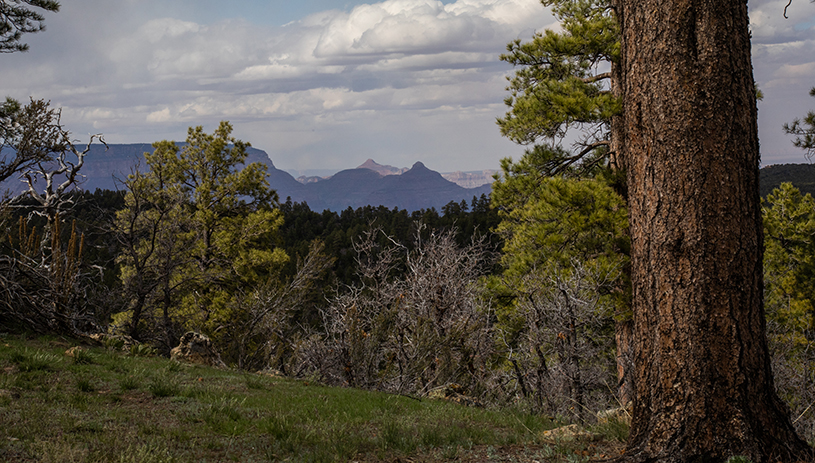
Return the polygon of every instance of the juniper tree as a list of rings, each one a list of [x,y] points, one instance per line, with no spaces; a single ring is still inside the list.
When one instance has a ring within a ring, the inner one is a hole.
[[[143,224],[149,228],[157,224],[158,217],[149,218],[164,210],[158,204],[170,206],[159,225],[166,230],[156,235],[151,232],[144,234],[138,246],[144,252],[149,240],[163,237],[165,245],[179,253],[173,262],[156,262],[152,265],[166,265],[161,299],[156,299],[155,307],[173,308],[173,322],[183,329],[195,328],[206,332],[222,343],[234,342],[239,333],[230,333],[225,327],[243,323],[249,313],[237,303],[238,292],[267,281],[288,258],[285,252],[275,245],[276,231],[282,223],[282,216],[276,205],[276,196],[266,183],[264,166],[258,163],[245,165],[247,144],[231,136],[232,126],[223,121],[213,134],[206,134],[201,127],[189,128],[186,143],[182,145],[169,141],[156,142],[154,153],[146,155],[149,170],[146,175],[147,183],[131,185],[131,198],[136,197],[132,187],[145,187],[153,190],[142,193],[148,202],[161,201],[144,208]],[[131,201],[120,215],[126,222],[132,219],[136,203]],[[166,252],[155,254],[156,258],[167,257]],[[128,265],[134,265],[135,260],[131,257]]]

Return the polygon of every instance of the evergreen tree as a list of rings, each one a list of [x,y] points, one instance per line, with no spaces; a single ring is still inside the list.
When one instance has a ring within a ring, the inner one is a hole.
[[[543,5],[551,7],[561,26],[561,31],[547,30],[534,36],[531,42],[513,41],[501,59],[519,68],[510,80],[510,95],[504,102],[511,108],[498,123],[501,133],[517,143],[532,145],[518,161],[502,159],[502,172],[493,185],[492,205],[500,211],[501,223],[498,229],[504,241],[505,288],[493,286],[503,296],[527,294],[534,289],[524,287],[524,281],[549,281],[549,277],[570,278],[570,269],[580,268],[582,276],[601,275],[605,281],[600,286],[607,295],[595,307],[609,316],[615,313],[620,333],[626,333],[630,327],[627,252],[625,192],[621,159],[617,155],[614,132],[614,117],[619,111],[618,89],[619,27],[608,0],[542,0]],[[627,366],[628,336],[617,337],[621,401],[627,404],[630,398],[630,370]],[[504,307],[504,322],[514,330],[522,330],[524,325],[514,307]],[[577,141],[573,147],[563,147],[566,136]]]
[[[763,208],[765,239],[764,272],[765,278],[765,301],[768,321],[784,326],[790,341],[800,347],[805,347],[815,341],[815,314],[812,309],[815,299],[815,200],[808,194],[804,195],[790,183],[784,183],[768,196]]]
[[[613,147],[610,133],[611,119],[620,109],[615,93],[618,84],[614,78],[614,65],[619,55],[619,27],[608,0],[541,0],[542,5],[551,7],[562,28],[559,32],[549,30],[536,34],[530,42],[514,41],[507,46],[508,53],[502,55],[500,59],[518,67],[507,88],[510,94],[504,101],[511,108],[498,123],[502,134],[517,143],[525,145],[536,145],[526,154],[537,158],[537,168],[547,175],[562,174],[579,165],[578,172],[587,173],[599,165],[605,165]],[[576,129],[582,133],[574,151],[564,149],[561,144],[568,132]],[[618,167],[615,160],[610,163]]]
[[[146,155],[149,173],[131,177],[129,203],[120,216],[128,221],[138,212],[144,216],[138,248],[127,261],[132,266],[158,240],[165,251],[152,253],[157,260],[152,263],[162,271],[151,277],[154,282],[158,280],[162,290],[161,299],[156,298],[156,304],[167,310],[174,306],[173,322],[182,328],[203,330],[223,343],[230,342],[226,337],[239,335],[222,329],[240,322],[247,315],[236,301],[239,293],[277,276],[288,255],[276,245],[276,232],[284,220],[276,204],[276,196],[266,183],[264,166],[256,163],[244,166],[247,144],[231,136],[232,126],[223,121],[213,134],[207,134],[199,127],[189,129],[186,145],[163,140],[154,144],[155,152]],[[142,195],[147,203],[136,210],[136,187],[147,189]],[[123,272],[125,283],[129,273]]]
[[[41,13],[30,7],[35,7],[47,11],[55,12],[59,11],[60,3],[53,0],[0,0],[0,53],[24,52],[30,49],[28,45],[20,42],[22,34],[42,31],[46,28],[43,23],[45,19]]]
[[[188,213],[185,209],[185,197],[178,184],[178,172],[167,168],[167,160],[155,155],[146,154],[149,171],[142,174],[137,168],[124,183],[126,191],[123,208],[118,211],[113,226],[121,248],[117,261],[120,266],[120,276],[127,303],[127,311],[117,316],[119,324],[127,323],[129,335],[142,340],[143,336],[163,334],[160,338],[166,351],[173,347],[178,334],[173,331],[175,314],[172,308],[178,293],[185,282],[180,269],[191,262],[187,251],[190,245]],[[158,313],[151,313],[154,308]],[[147,317],[149,322],[143,323]]]
[[[544,271],[549,268],[568,267],[571,262],[577,260],[590,269],[598,267],[613,267],[622,272],[627,261],[628,239],[626,234],[627,222],[627,212],[621,199],[606,185],[594,179],[575,180],[556,177],[545,177],[527,192],[533,197],[517,198],[508,193],[515,183],[525,183],[528,179],[509,179],[496,184],[495,202],[508,206],[501,211],[502,220],[496,229],[505,239],[503,260],[506,268],[505,277],[518,277],[531,271]]]
[[[621,199],[609,186],[595,179],[568,179],[560,177],[545,177],[533,182],[528,176],[508,177],[495,185],[493,196],[496,203],[505,205],[497,231],[504,239],[503,258],[504,272],[496,289],[500,294],[507,291],[516,297],[511,305],[499,307],[498,314],[507,344],[508,356],[522,394],[533,399],[533,406],[546,408],[550,414],[571,410],[578,417],[585,417],[584,408],[590,396],[595,405],[607,406],[616,401],[610,399],[608,385],[614,381],[614,322],[630,318],[629,306],[627,212]],[[565,378],[555,382],[556,374],[542,373],[549,370],[565,372]],[[625,402],[628,390],[622,390],[619,400]],[[561,390],[568,391],[564,397],[556,397]],[[594,346],[590,351],[578,346]]]
[[[624,268],[625,256],[613,254],[628,252],[624,237],[626,225],[624,201],[608,185],[621,192],[619,165],[614,155],[611,129],[613,117],[621,110],[615,93],[617,84],[614,73],[619,55],[619,27],[608,0],[541,0],[542,5],[551,7],[561,26],[561,31],[546,30],[536,34],[530,42],[514,41],[507,46],[508,53],[500,58],[519,68],[509,82],[510,96],[504,101],[511,109],[498,123],[502,134],[519,144],[535,144],[516,162],[508,158],[501,161],[502,172],[493,184],[492,205],[500,211],[501,224],[498,228],[506,243],[504,260],[509,273],[517,277],[532,270],[539,271],[553,267],[541,264],[548,260],[562,266],[571,260],[604,255]],[[573,150],[564,148],[561,143],[567,133],[576,131],[583,134]],[[595,237],[591,244],[583,240],[590,235]],[[571,216],[570,224],[559,219]]]

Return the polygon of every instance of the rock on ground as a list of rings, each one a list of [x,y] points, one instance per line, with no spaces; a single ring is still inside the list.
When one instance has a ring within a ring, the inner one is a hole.
[[[555,444],[565,442],[578,441],[597,441],[603,437],[600,435],[586,431],[576,424],[565,426],[542,432],[541,435],[541,441],[545,443]]]
[[[182,336],[179,345],[170,351],[170,358],[180,362],[205,365],[225,368],[226,366],[209,338],[202,334],[194,332],[188,332]]]

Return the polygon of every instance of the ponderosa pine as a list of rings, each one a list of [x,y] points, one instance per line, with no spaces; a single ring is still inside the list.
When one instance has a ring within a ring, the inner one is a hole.
[[[622,122],[620,147],[626,163],[632,254],[635,372],[635,399],[631,435],[623,461],[652,462],[722,462],[733,456],[745,456],[755,462],[811,460],[813,453],[795,433],[785,405],[775,394],[766,339],[762,292],[762,226],[758,185],[759,161],[755,93],[750,54],[749,23],[746,0],[614,0],[621,27]]]

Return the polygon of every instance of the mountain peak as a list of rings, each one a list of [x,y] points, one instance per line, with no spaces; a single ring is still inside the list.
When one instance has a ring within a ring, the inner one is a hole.
[[[441,174],[428,168],[421,162],[417,162],[407,171],[400,177],[405,177],[410,179],[410,182],[420,178],[425,179],[431,179],[435,182],[441,182],[441,184],[445,184],[456,185],[443,178]]]
[[[373,159],[369,158],[364,163],[357,167],[358,168],[366,168],[372,170],[376,170],[376,168],[383,167],[385,167],[375,162]]]
[[[398,175],[408,170],[404,168],[398,168],[393,166],[387,165],[382,165],[377,163],[372,159],[368,158],[364,163],[357,167],[357,169],[368,169],[376,172],[383,176],[390,175]]]

